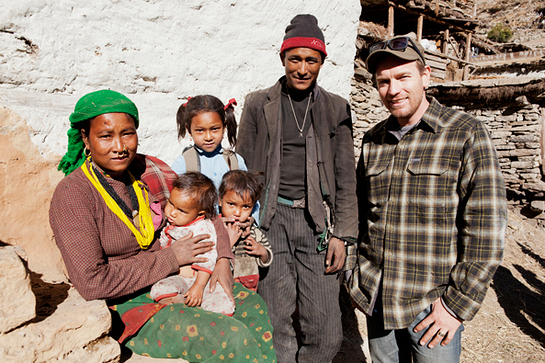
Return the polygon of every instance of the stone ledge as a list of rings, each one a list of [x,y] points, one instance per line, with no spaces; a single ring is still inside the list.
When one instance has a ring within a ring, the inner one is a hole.
[[[3,334],[35,318],[36,314],[35,308],[36,302],[35,296],[31,289],[30,276],[25,266],[27,259],[26,254],[23,248],[16,246],[6,246],[0,248],[0,333]]]
[[[12,323],[13,327],[0,333],[0,362],[14,362],[29,363],[48,362],[60,360],[68,362],[119,362],[121,353],[119,344],[107,335],[111,327],[111,315],[104,301],[85,301],[73,287],[69,288],[66,284],[57,285],[37,284],[37,279],[31,283],[30,275],[39,276],[28,270],[20,257],[25,255],[22,247],[6,246],[0,248],[0,284],[2,292],[0,302],[0,317],[18,316]],[[43,304],[50,305],[44,309]]]

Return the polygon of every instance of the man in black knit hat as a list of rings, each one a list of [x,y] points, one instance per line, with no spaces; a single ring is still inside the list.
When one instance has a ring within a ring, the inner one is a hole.
[[[319,87],[316,81],[327,54],[323,35],[313,15],[297,15],[287,28],[279,55],[286,72],[273,87],[252,93],[247,96],[241,119],[236,151],[245,158],[249,171],[261,172],[265,190],[261,199],[260,226],[270,241],[274,256],[273,262],[260,282],[258,291],[265,300],[274,330],[273,335],[274,345],[279,362],[330,362],[339,350],[343,338],[339,302],[339,275],[343,268],[346,256],[346,245],[354,243],[357,233],[356,181],[350,108],[346,100]],[[298,345],[293,318],[298,307],[301,339]]]

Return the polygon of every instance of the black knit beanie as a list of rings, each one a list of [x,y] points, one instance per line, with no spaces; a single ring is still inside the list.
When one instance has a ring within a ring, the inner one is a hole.
[[[327,56],[323,33],[318,26],[318,21],[313,15],[307,14],[299,14],[293,18],[285,30],[285,34],[280,52],[283,53],[290,48],[305,47],[319,51]]]

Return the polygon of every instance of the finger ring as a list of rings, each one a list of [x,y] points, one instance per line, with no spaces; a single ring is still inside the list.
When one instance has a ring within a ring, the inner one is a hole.
[[[445,333],[443,333],[440,331],[438,331],[437,335],[441,337],[444,337],[445,335]]]

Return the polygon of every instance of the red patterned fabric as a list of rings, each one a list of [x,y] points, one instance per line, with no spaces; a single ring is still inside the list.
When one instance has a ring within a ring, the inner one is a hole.
[[[257,288],[259,280],[259,275],[251,275],[247,276],[241,276],[234,278],[235,282],[240,282],[243,286],[252,291],[257,292]]]
[[[124,332],[118,340],[119,343],[123,343],[128,337],[135,335],[142,326],[154,315],[160,310],[166,306],[161,304],[155,303],[151,303],[139,306],[138,306],[131,309],[124,313],[121,317],[124,324]]]

